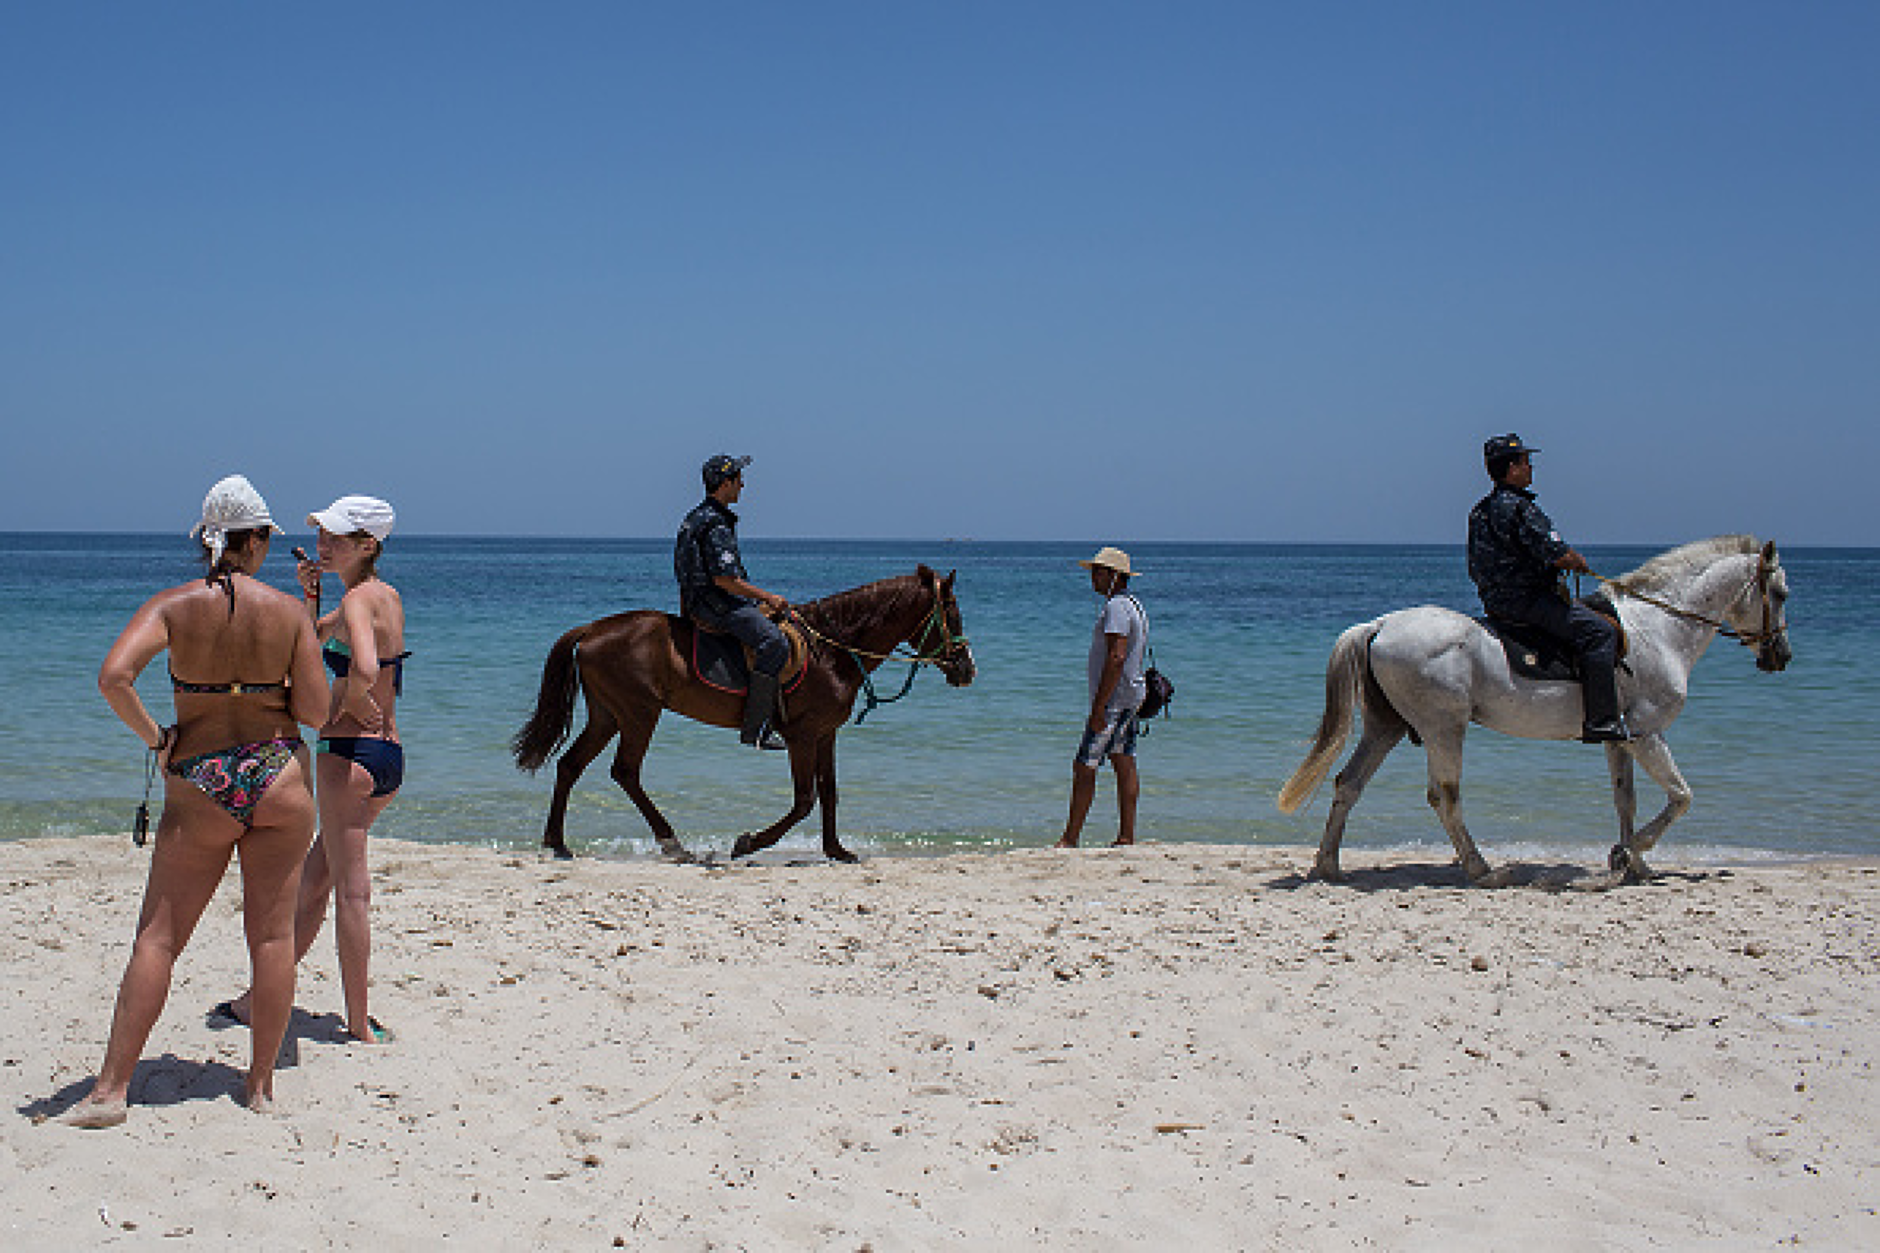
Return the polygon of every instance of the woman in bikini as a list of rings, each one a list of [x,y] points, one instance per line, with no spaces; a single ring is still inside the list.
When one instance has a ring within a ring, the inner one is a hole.
[[[308,756],[298,726],[323,722],[327,709],[314,627],[295,598],[255,580],[276,530],[265,503],[245,478],[236,474],[217,483],[206,497],[197,529],[208,562],[208,576],[157,594],[138,610],[108,653],[99,673],[99,689],[115,713],[156,755],[165,772],[165,796],[131,957],[120,985],[104,1061],[91,1092],[65,1116],[73,1126],[102,1127],[124,1122],[134,1069],[167,997],[175,963],[222,879],[232,854],[238,854],[243,887],[243,918],[254,990],[252,1048],[243,1097],[250,1110],[270,1105],[274,1070],[293,1004],[295,913],[303,860],[313,835],[314,808]],[[134,687],[139,673],[163,651],[168,650],[176,723],[165,728],[151,715]]]
[[[391,1033],[368,1013],[369,919],[370,880],[366,854],[367,832],[401,786],[405,763],[394,716],[404,663],[404,612],[398,592],[376,574],[376,564],[395,519],[391,505],[372,497],[346,496],[307,520],[317,531],[317,561],[299,566],[306,605],[316,625],[326,663],[334,674],[329,709],[319,738],[317,764],[319,835],[308,852],[301,881],[295,940],[297,960],[308,952],[319,934],[332,898],[347,1031],[357,1041],[375,1044],[389,1041]],[[338,576],[345,590],[338,607],[320,615],[320,582],[323,572]],[[218,1015],[247,1022],[253,991],[215,1008]]]

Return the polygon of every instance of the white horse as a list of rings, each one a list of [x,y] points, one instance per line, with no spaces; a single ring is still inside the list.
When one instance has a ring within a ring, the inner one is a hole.
[[[1325,710],[1307,758],[1279,792],[1279,810],[1293,813],[1323,780],[1349,737],[1357,697],[1363,702],[1363,736],[1335,783],[1335,794],[1311,876],[1339,881],[1339,849],[1349,812],[1384,759],[1406,733],[1427,750],[1429,799],[1452,841],[1461,865],[1471,883],[1488,887],[1507,880],[1491,872],[1462,822],[1459,806],[1462,745],[1469,722],[1531,739],[1576,740],[1583,716],[1580,684],[1573,681],[1535,681],[1513,675],[1502,643],[1475,619],[1443,607],[1425,606],[1397,611],[1348,629],[1338,638],[1327,668]],[[1643,857],[1691,803],[1692,794],[1662,737],[1685,703],[1691,668],[1720,631],[1755,649],[1760,670],[1781,671],[1791,659],[1785,616],[1787,585],[1773,542],[1762,546],[1752,536],[1724,536],[1688,544],[1661,554],[1608,586],[1629,644],[1619,677],[1621,705],[1633,739],[1605,746],[1621,836],[1609,859],[1611,870],[1633,880],[1651,876]],[[1665,790],[1668,802],[1659,814],[1635,832],[1634,760]]]

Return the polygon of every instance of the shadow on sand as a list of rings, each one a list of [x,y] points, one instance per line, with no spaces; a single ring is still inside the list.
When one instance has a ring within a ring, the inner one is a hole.
[[[1727,878],[1732,874],[1728,869],[1656,872],[1650,880],[1629,882],[1610,870],[1567,863],[1534,863],[1506,862],[1496,868],[1490,881],[1481,888],[1522,888],[1552,892],[1575,891],[1604,891],[1623,886],[1647,886],[1702,882]],[[1457,862],[1444,863],[1400,862],[1387,865],[1347,869],[1343,880],[1330,886],[1368,892],[1437,888],[1473,889]],[[1268,881],[1267,886],[1276,889],[1299,889],[1320,882],[1297,872]]]
[[[245,1071],[221,1061],[195,1061],[166,1053],[161,1058],[141,1060],[135,1068],[127,1099],[132,1106],[173,1106],[189,1101],[231,1100],[239,1105],[245,1101]],[[300,1042],[343,1044],[352,1042],[342,1016],[336,1013],[313,1015],[295,1008],[277,1062],[277,1069],[291,1069],[298,1065]],[[62,1086],[58,1091],[17,1107],[15,1112],[35,1123],[58,1118],[84,1098],[92,1089],[94,1077],[90,1076]],[[212,1030],[244,1029],[243,1024],[212,1012],[204,1024]]]

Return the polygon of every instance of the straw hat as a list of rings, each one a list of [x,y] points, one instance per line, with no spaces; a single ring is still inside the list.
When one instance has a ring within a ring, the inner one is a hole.
[[[1090,559],[1077,562],[1083,568],[1101,567],[1115,571],[1129,577],[1134,577],[1137,572],[1133,571],[1128,554],[1119,548],[1112,546],[1104,546]]]

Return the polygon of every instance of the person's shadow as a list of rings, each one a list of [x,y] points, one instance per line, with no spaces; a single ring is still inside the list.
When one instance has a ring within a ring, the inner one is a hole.
[[[244,1100],[245,1071],[218,1060],[203,1061],[180,1058],[167,1052],[161,1058],[140,1060],[133,1073],[127,1099],[132,1106],[174,1106],[189,1101],[231,1100],[239,1104]],[[297,1007],[293,1012],[276,1066],[283,1070],[298,1067],[301,1041],[342,1044],[350,1039],[342,1016],[336,1013],[313,1015]],[[58,1118],[80,1102],[92,1089],[94,1077],[87,1077],[62,1086],[58,1091],[17,1107],[18,1114],[36,1123]],[[212,1014],[206,1024],[213,1030],[245,1029],[242,1023]]]

